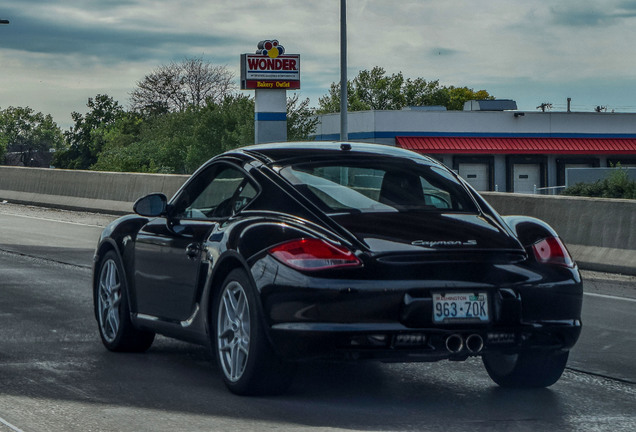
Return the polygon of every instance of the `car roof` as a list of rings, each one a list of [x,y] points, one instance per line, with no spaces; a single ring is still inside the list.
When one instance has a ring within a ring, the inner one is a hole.
[[[265,163],[278,163],[295,159],[316,158],[342,157],[346,154],[347,156],[390,157],[422,161],[420,162],[437,163],[428,157],[415,152],[388,145],[369,143],[335,141],[331,142],[323,141],[310,141],[306,142],[290,142],[261,144],[244,147],[226,153],[226,155],[238,152],[259,159]]]

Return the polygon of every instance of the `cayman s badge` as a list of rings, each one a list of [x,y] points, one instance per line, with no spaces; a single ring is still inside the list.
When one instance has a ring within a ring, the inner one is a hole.
[[[445,240],[431,241],[418,240],[411,242],[412,245],[432,248],[441,247],[446,247],[469,246],[476,246],[478,241],[474,240],[468,240],[464,241],[456,240]]]

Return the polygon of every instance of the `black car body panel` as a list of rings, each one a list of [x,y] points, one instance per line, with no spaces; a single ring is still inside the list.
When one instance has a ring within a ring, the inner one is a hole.
[[[114,249],[121,258],[126,278],[130,318],[135,327],[199,343],[213,344],[214,322],[213,302],[224,279],[235,269],[245,270],[256,292],[258,315],[273,350],[285,360],[322,357],[377,358],[389,361],[433,361],[447,358],[459,360],[489,352],[518,352],[528,349],[567,351],[575,344],[581,329],[582,282],[576,264],[559,265],[536,258],[536,242],[558,235],[544,222],[524,216],[500,217],[468,184],[430,158],[387,146],[352,143],[291,143],[253,146],[219,155],[200,168],[162,209],[151,216],[131,215],[118,219],[104,230],[96,252],[94,285],[99,283],[98,270],[104,253]],[[366,202],[381,190],[371,170],[378,163],[410,170],[435,171],[430,184],[423,186],[426,203],[417,208],[401,207],[389,201],[373,201],[374,211],[348,209],[344,198],[329,196],[328,176],[319,178],[309,193],[303,179],[316,179],[315,175],[346,165],[358,170],[361,187],[352,192],[352,201]],[[319,270],[293,269],[272,254],[273,248],[296,239],[315,239],[350,251],[357,265]],[[449,293],[482,298],[481,308],[487,319],[460,319],[434,323],[434,295],[443,299]],[[195,208],[196,193],[217,205]],[[217,189],[207,190],[208,182],[217,182]],[[439,188],[451,183],[448,195]],[[453,187],[461,197],[457,201]]]

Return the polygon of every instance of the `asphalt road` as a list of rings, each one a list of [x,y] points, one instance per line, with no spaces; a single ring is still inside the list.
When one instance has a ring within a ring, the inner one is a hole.
[[[112,217],[0,205],[0,432],[65,431],[201,431],[232,430],[329,431],[339,430],[478,431],[632,431],[636,428],[636,318],[632,310],[636,305],[636,278],[585,272],[584,330],[561,380],[547,390],[504,390],[492,384],[478,358],[463,362],[443,362],[427,364],[321,363],[303,364],[290,391],[283,396],[266,398],[241,398],[228,393],[221,381],[219,370],[205,348],[159,337],[147,354],[114,354],[102,348],[92,310],[90,271],[92,250],[102,226]]]

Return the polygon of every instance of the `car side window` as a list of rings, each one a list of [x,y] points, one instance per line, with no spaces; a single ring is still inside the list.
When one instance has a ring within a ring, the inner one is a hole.
[[[242,171],[233,166],[224,164],[216,164],[201,172],[190,183],[176,201],[174,215],[181,219],[215,219],[229,217],[241,210],[256,196],[257,190],[250,182]]]
[[[238,212],[242,209],[256,196],[257,192],[256,188],[250,183],[246,182],[243,186],[239,188],[237,196],[233,203],[233,207],[234,214]]]

